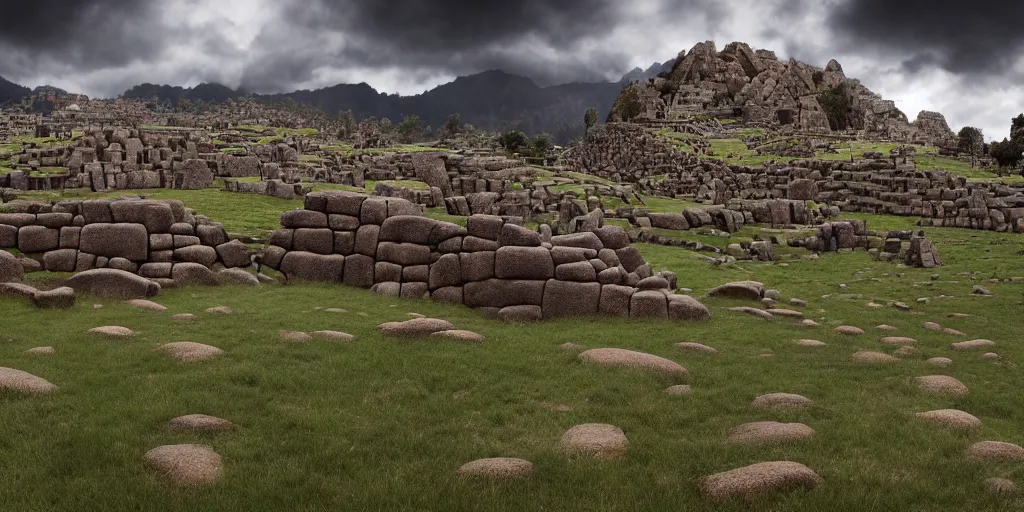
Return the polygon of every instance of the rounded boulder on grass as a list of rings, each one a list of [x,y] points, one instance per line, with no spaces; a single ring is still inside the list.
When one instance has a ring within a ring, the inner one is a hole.
[[[805,465],[789,461],[777,461],[760,463],[708,476],[701,480],[700,485],[703,494],[708,500],[717,501],[740,498],[749,499],[771,493],[801,488],[812,489],[823,481],[819,475]]]
[[[533,464],[523,459],[502,457],[500,458],[490,458],[473,461],[465,464],[458,469],[457,473],[462,476],[467,477],[480,477],[492,479],[518,479],[530,477],[534,472]]]
[[[581,361],[605,367],[640,368],[652,370],[674,376],[681,377],[687,377],[687,370],[678,364],[665,358],[645,353],[615,348],[601,348],[588,350],[582,353],[578,357]]]
[[[619,428],[612,425],[602,424],[582,424],[572,428],[563,435],[561,445],[564,451],[570,454],[580,454],[602,459],[621,457],[625,452],[628,445],[628,441],[623,431]]]
[[[221,457],[212,448],[202,445],[185,444],[161,446],[153,449],[146,453],[143,458],[145,464],[158,471],[170,480],[175,486],[186,487],[209,485],[215,483],[222,473],[223,465]]]

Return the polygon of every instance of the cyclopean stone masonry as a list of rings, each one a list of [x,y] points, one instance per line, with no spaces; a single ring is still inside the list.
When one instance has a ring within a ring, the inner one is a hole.
[[[308,193],[304,209],[285,212],[281,218],[283,228],[272,235],[259,263],[283,272],[289,280],[310,280],[370,288],[381,295],[411,298],[427,297],[486,310],[506,320],[538,320],[544,318],[600,314],[638,318],[659,317],[702,321],[711,315],[705,307],[689,296],[674,294],[676,277],[670,271],[656,274],[632,245],[625,230],[614,227],[596,227],[590,231],[552,237],[549,229],[529,230],[496,216],[476,215],[467,218],[467,227],[423,217],[418,206],[402,199],[374,197],[341,191]]]

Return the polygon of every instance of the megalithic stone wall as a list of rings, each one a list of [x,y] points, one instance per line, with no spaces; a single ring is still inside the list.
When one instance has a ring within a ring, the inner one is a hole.
[[[403,199],[374,197],[342,191],[308,193],[304,209],[285,212],[281,218],[283,228],[272,234],[260,261],[293,279],[346,284],[371,289],[382,295],[432,299],[487,310],[509,321],[599,314],[638,318],[660,317],[700,321],[710,317],[707,308],[689,296],[675,294],[675,275],[667,272],[654,275],[623,229],[609,226],[570,235],[550,236],[550,229],[530,230],[494,216],[476,215],[468,218],[466,227],[425,217],[417,206]]]
[[[230,268],[251,266],[251,259],[246,245],[238,240],[230,241],[224,227],[202,216],[196,216],[179,201],[171,200],[67,200],[51,205],[34,204],[33,212],[0,214],[0,249],[16,249],[27,257],[39,262],[44,270],[58,272],[80,272],[97,268],[113,268],[135,273],[150,279],[174,279],[181,282],[216,283],[211,269],[220,266]]]

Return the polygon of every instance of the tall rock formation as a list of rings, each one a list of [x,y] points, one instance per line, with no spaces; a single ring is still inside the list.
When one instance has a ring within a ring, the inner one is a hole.
[[[610,111],[609,122],[634,122],[687,119],[703,115],[722,117],[742,117],[749,122],[792,127],[798,131],[822,133],[847,132],[865,138],[943,144],[955,138],[941,114],[923,111],[914,124],[889,100],[885,100],[865,87],[858,80],[847,78],[841,65],[833,59],[822,69],[793,59],[781,62],[772,51],[753,49],[745,43],[733,42],[718,52],[713,41],[696,44],[689,52],[681,52],[671,72],[625,88]]]

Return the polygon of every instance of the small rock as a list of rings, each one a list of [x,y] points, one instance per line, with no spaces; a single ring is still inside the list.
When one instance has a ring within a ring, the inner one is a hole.
[[[996,346],[996,343],[992,341],[983,339],[974,340],[951,344],[950,348],[955,351],[967,351],[988,348]]]
[[[796,324],[799,326],[812,328],[822,326],[819,323],[809,319],[806,319]]]
[[[916,353],[917,350],[916,347],[908,345],[904,345],[894,352],[895,355],[901,357],[908,357]]]
[[[470,343],[482,343],[485,341],[485,337],[477,333],[464,330],[447,330],[433,333],[429,336],[437,338],[444,338],[452,340]]]
[[[973,460],[992,460],[1015,461],[1024,461],[1024,448],[1018,445],[1004,442],[990,441],[981,441],[970,446],[967,452],[968,459]]]
[[[734,312],[741,312],[761,319],[770,321],[774,319],[774,316],[770,313],[764,310],[759,309],[750,307],[731,307],[727,310]]]
[[[826,346],[826,343],[817,340],[807,339],[801,339],[794,342],[797,346],[810,347],[822,347]]]
[[[935,332],[940,332],[942,331],[942,327],[938,324],[933,322],[926,322],[921,326],[925,329]]]
[[[782,423],[771,421],[749,423],[729,430],[727,442],[731,444],[758,444],[779,443],[806,439],[815,435],[815,431],[806,425],[799,423]]]
[[[768,409],[772,408],[789,409],[804,409],[812,406],[813,402],[809,399],[800,395],[785,393],[772,393],[757,397],[752,403],[752,407],[759,409]]]
[[[644,368],[672,375],[683,377],[687,376],[687,370],[675,362],[661,357],[639,352],[615,348],[590,349],[578,355],[580,361],[608,367]]]
[[[663,391],[670,396],[687,396],[692,394],[692,388],[688,385],[676,385],[668,388]]]
[[[0,368],[0,389],[6,389],[28,394],[46,394],[56,392],[59,387],[42,378],[20,370],[9,368]]]
[[[951,359],[943,357],[935,357],[927,360],[928,363],[934,366],[939,367],[946,367],[950,366],[953,362]]]
[[[427,336],[436,332],[451,330],[455,330],[455,328],[451,323],[441,319],[423,318],[415,318],[402,322],[390,322],[379,325],[378,328],[385,336],[408,337],[416,337]]]
[[[347,313],[347,310],[339,308],[329,308],[324,310],[324,312],[338,314]]]
[[[986,353],[981,356],[983,360],[990,361],[996,361],[1000,359],[1000,357],[997,353],[991,352],[987,353]]]
[[[999,494],[1016,494],[1018,491],[1017,485],[1013,481],[1002,478],[990,478],[984,481],[984,487],[991,492]]]
[[[623,431],[619,428],[612,425],[602,424],[584,424],[573,427],[564,434],[561,441],[561,446],[567,453],[587,455],[596,458],[615,458],[623,455],[628,445],[628,441]]]
[[[206,309],[205,312],[209,314],[226,315],[231,314],[232,312],[231,308],[223,306],[219,306]]]
[[[713,354],[718,352],[718,350],[700,343],[690,342],[682,342],[675,345],[680,349],[686,351],[709,353]]]
[[[161,346],[154,350],[166,353],[178,360],[184,362],[195,362],[208,360],[222,355],[225,353],[219,348],[203,344],[191,342],[176,342]]]
[[[903,302],[895,302],[893,305],[895,308],[901,311],[910,311],[911,307],[905,303]]]
[[[951,409],[940,410],[918,413],[914,416],[926,421],[955,429],[965,430],[976,428],[981,426],[981,421],[976,417],[968,413],[959,410]]]
[[[881,331],[893,332],[898,330],[897,328],[892,326],[883,324],[884,325],[879,325],[874,329]]]
[[[950,328],[945,328],[941,331],[945,334],[962,337],[968,336],[964,333],[960,331]]]
[[[313,338],[330,341],[351,341],[355,339],[354,336],[343,332],[335,331],[317,331],[310,333]]]
[[[167,308],[163,306],[152,301],[141,299],[135,299],[127,302],[127,304],[136,308],[141,309],[159,312],[167,311]]]
[[[898,362],[900,360],[885,353],[870,351],[860,351],[852,355],[852,360],[857,363],[878,364],[884,364]]]
[[[912,338],[906,337],[884,337],[880,339],[880,343],[887,345],[915,345],[919,343],[918,340]]]
[[[740,498],[748,499],[770,493],[801,488],[812,489],[824,480],[812,470],[802,464],[788,461],[777,461],[760,463],[711,475],[701,479],[700,484],[703,495],[709,500],[718,501]]]
[[[919,388],[925,391],[942,394],[957,396],[964,396],[968,394],[968,388],[962,383],[953,377],[947,376],[927,376],[925,377],[919,377],[915,379]]]
[[[975,285],[972,289],[972,295],[981,296],[991,296],[992,294],[990,290],[979,285]]]
[[[56,348],[48,346],[46,347],[37,347],[26,350],[24,353],[30,355],[52,355],[56,354]]]
[[[184,487],[189,486],[210,485],[219,479],[223,466],[221,457],[209,446],[184,444],[186,445],[172,445],[155,448],[146,453],[144,457],[144,462],[162,473],[172,481],[175,485]]]
[[[462,476],[471,477],[483,477],[497,479],[516,479],[529,477],[533,474],[534,470],[533,464],[526,460],[515,458],[489,458],[473,461],[465,464],[458,469],[457,473]]]
[[[313,338],[310,334],[303,332],[292,331],[284,330],[280,330],[279,335],[282,340],[289,342],[294,342],[298,343],[311,341]]]
[[[857,336],[865,334],[864,330],[854,326],[843,325],[843,326],[836,327],[833,331],[838,334],[850,336]]]
[[[125,327],[117,326],[104,326],[95,328],[89,329],[89,333],[97,334],[113,338],[127,338],[132,336],[135,334],[132,330]]]
[[[791,298],[789,302],[792,306],[801,307],[808,307],[808,303],[804,300],[796,298]]]
[[[191,314],[178,314],[171,316],[171,319],[175,321],[190,321],[196,319],[195,315]]]
[[[168,428],[172,430],[199,432],[208,432],[225,431],[233,428],[234,424],[230,421],[215,417],[201,414],[195,414],[175,418],[169,421]]]

